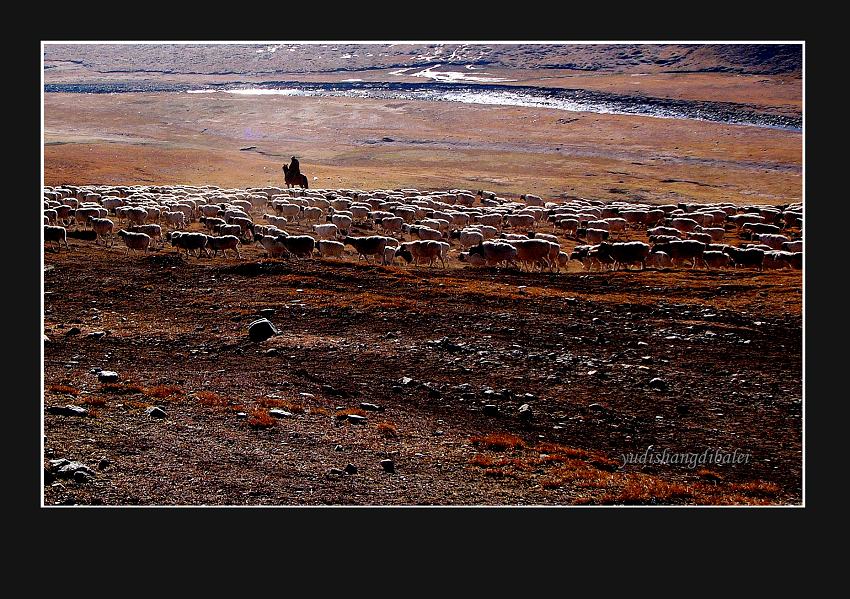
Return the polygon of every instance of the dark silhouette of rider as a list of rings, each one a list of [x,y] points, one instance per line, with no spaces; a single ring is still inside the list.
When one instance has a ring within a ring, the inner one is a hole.
[[[289,168],[290,176],[297,181],[297,177],[300,176],[300,167],[299,162],[295,156],[291,156],[291,162]]]

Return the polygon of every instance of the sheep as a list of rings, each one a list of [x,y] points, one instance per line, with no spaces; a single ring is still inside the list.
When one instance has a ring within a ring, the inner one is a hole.
[[[146,224],[142,225],[132,225],[128,227],[128,232],[143,233],[150,236],[152,245],[154,240],[162,240],[161,228],[160,225],[154,224]]]
[[[743,249],[732,246],[728,246],[722,251],[729,255],[736,269],[739,266],[755,266],[758,270],[762,270],[764,259],[765,251],[757,248],[749,248]]]
[[[478,245],[470,248],[468,252],[470,258],[474,255],[478,255],[483,256],[486,266],[495,266],[502,263],[515,266],[518,253],[517,248],[510,244],[502,242],[498,242],[484,241]]]
[[[508,243],[517,249],[517,254],[516,259],[522,265],[527,265],[530,271],[536,265],[540,267],[541,273],[544,267],[551,268],[551,263],[549,259],[550,248],[550,244],[547,240],[533,239],[527,239],[525,240],[507,240]]]
[[[186,219],[185,214],[181,211],[165,211],[162,216],[166,225],[172,227],[175,231],[186,227]]]
[[[473,216],[473,223],[487,226],[498,227],[502,225],[503,219],[502,215],[498,214],[485,214],[481,215]],[[524,228],[526,228],[531,225],[525,225]]]
[[[607,240],[609,236],[609,232],[605,230],[599,229],[590,228],[585,230],[585,238],[589,244],[598,244],[605,240]]]
[[[597,250],[599,259],[603,261],[612,260],[616,271],[622,264],[628,269],[629,265],[639,263],[643,271],[646,266],[646,260],[650,252],[650,246],[645,243],[636,241],[634,242],[625,242],[615,243],[603,242],[599,245]]]
[[[44,210],[45,224],[56,224],[58,219],[58,212],[54,209],[48,209]]]
[[[318,223],[324,215],[324,211],[320,207],[313,206],[304,208],[301,214],[304,221],[307,222],[312,222],[314,221]]]
[[[242,227],[238,224],[227,224],[223,225],[216,225],[214,232],[221,236],[235,236],[239,237],[242,236]]]
[[[345,249],[345,245],[341,242],[325,239],[320,239],[317,243],[317,248],[321,257],[334,257],[341,258]]]
[[[232,216],[227,218],[228,224],[239,225],[241,229],[242,235],[244,237],[248,237],[249,233],[253,237],[254,223],[250,218],[242,217],[234,217]]]
[[[687,238],[699,241],[706,244],[712,243],[714,240],[710,234],[702,232],[692,232],[687,234]]]
[[[671,227],[683,233],[688,233],[696,231],[700,224],[696,220],[689,218],[673,218],[670,223]]]
[[[290,254],[296,257],[310,257],[315,249],[316,242],[314,238],[306,235],[299,235],[295,236],[291,235],[284,236],[279,236],[278,239],[281,239],[287,251]]]
[[[792,241],[784,242],[781,247],[781,250],[790,252],[794,253],[803,251],[803,242],[801,239],[796,241]]]
[[[803,270],[803,252],[791,252],[791,256],[788,258],[789,264],[792,269],[799,270]]]
[[[695,240],[674,240],[655,244],[652,249],[653,252],[661,250],[670,255],[674,265],[678,262],[690,259],[692,262],[692,268],[696,268],[697,262],[701,260],[701,257],[706,248],[706,244]]]
[[[273,258],[280,258],[287,252],[286,248],[283,242],[284,236],[282,235],[269,235],[257,234],[253,239],[262,246],[266,252],[268,257]]]
[[[149,206],[145,208],[146,212],[145,223],[158,223],[160,218],[161,210],[157,207]]]
[[[439,231],[423,225],[410,225],[408,231],[412,236],[417,237],[421,240],[429,240],[438,241],[442,239],[442,233]]]
[[[533,239],[543,239],[549,241],[553,243],[560,244],[558,238],[554,235],[543,233],[537,233],[534,231],[527,231],[527,237]]]
[[[537,222],[534,216],[529,214],[512,214],[504,216],[504,224],[512,229],[518,229],[516,228],[527,230],[527,229],[536,227]],[[493,224],[493,223],[481,221],[484,224]]]
[[[417,266],[420,262],[426,258],[429,262],[429,267],[433,267],[435,260],[440,259],[443,263],[443,267],[445,264],[442,255],[443,250],[440,242],[432,240],[420,240],[401,243],[395,255],[401,257],[408,262],[414,261]]]
[[[347,232],[353,224],[352,218],[346,215],[341,215],[336,213],[329,216],[328,220],[339,228],[339,230]]]
[[[473,266],[482,266],[486,265],[486,260],[483,255],[479,254],[471,254],[468,252],[461,252],[459,255],[459,261],[467,263]]]
[[[383,260],[384,250],[389,243],[395,244],[397,242],[393,239],[381,236],[353,237],[346,235],[343,241],[346,245],[351,245],[358,253],[358,261],[365,258],[368,264],[370,255],[375,255],[380,256]]]
[[[576,238],[580,222],[578,219],[566,218],[555,221],[555,228],[561,228],[565,236],[569,237]]]
[[[627,228],[627,221],[622,218],[607,218],[603,220],[608,224],[607,229],[611,235],[616,234],[619,239],[621,234],[625,232]],[[598,227],[601,228],[607,228],[605,227]]]
[[[703,251],[702,260],[706,268],[726,268],[731,264],[731,259],[729,255],[721,251],[709,250],[711,251]]]
[[[710,236],[712,242],[720,242],[724,239],[725,233],[725,229],[722,227],[713,227],[709,228],[702,228],[699,232]]]
[[[458,239],[461,247],[465,249],[481,243],[485,240],[484,236],[480,231],[471,229],[465,229],[460,231],[456,230],[450,233],[450,239]]]
[[[569,258],[569,254],[563,251],[559,251],[555,263],[556,272],[560,273],[561,268],[566,268],[568,264]]]
[[[228,234],[219,237],[207,236],[207,241],[206,250],[213,250],[213,256],[216,256],[218,251],[222,251],[225,258],[227,257],[226,251],[229,249],[234,251],[237,257],[241,259],[241,254],[239,251],[238,246],[242,244],[237,236]]]
[[[52,226],[46,225],[44,228],[44,238],[45,242],[55,242],[57,245],[57,251],[61,250],[61,244],[64,242],[66,249],[70,251],[69,244],[68,246],[66,229],[61,226]]]
[[[92,207],[82,207],[76,209],[74,212],[74,219],[75,223],[83,225],[84,229],[88,227],[88,221],[90,217],[95,218],[100,218],[100,209]]]
[[[296,220],[301,214],[302,207],[297,204],[283,203],[273,205],[274,209],[279,216],[285,217],[291,220]]]
[[[400,247],[392,246],[388,244],[384,249],[382,264],[387,265],[393,265],[395,261],[396,254]]]
[[[650,228],[646,231],[647,235],[651,237],[654,236],[658,236],[662,235],[667,236],[674,236],[678,238],[682,238],[683,233],[679,230],[673,227],[659,226],[658,227]]]
[[[213,232],[217,226],[228,224],[225,220],[220,218],[214,217],[206,217],[202,216],[199,220],[204,226],[208,231]]]
[[[192,250],[197,250],[199,259],[202,250],[209,257],[208,245],[210,237],[202,233],[174,231],[167,236],[172,246],[177,248],[177,252],[180,256],[180,250],[185,248],[187,260]]]
[[[764,259],[762,265],[763,269],[768,270],[775,270],[787,268],[790,268],[790,264],[791,252],[776,250],[772,250],[764,252]]]
[[[404,222],[403,218],[395,216],[381,218],[379,221],[377,221],[383,231],[388,233],[392,232],[401,233]]]
[[[499,239],[506,240],[520,240],[532,238],[530,236],[522,234],[507,233],[503,233],[498,236]]]
[[[69,224],[71,219],[73,218],[72,211],[72,207],[68,205],[63,204],[54,208],[57,214],[56,222],[59,224],[65,225]]]
[[[90,224],[96,235],[96,244],[98,244],[100,237],[108,237],[108,241],[104,239],[104,244],[110,246],[114,245],[113,230],[114,224],[111,220],[104,218],[95,218],[89,217]]]
[[[668,254],[662,251],[657,251],[649,254],[645,263],[647,267],[662,268],[669,268],[673,266],[672,260]]]
[[[147,234],[140,232],[130,232],[122,229],[117,232],[118,236],[122,238],[127,248],[125,255],[129,255],[130,250],[137,251],[144,251],[146,254],[151,244],[151,238]]]
[[[782,250],[782,245],[787,242],[791,242],[789,238],[783,235],[773,234],[759,234],[758,239],[760,243],[768,246],[774,250]]]
[[[218,205],[211,204],[209,205],[201,205],[198,209],[202,216],[206,218],[215,218],[221,210]]]
[[[593,266],[599,262],[595,256],[597,255],[590,253],[597,248],[597,246],[585,245],[579,245],[574,247],[569,260],[577,260],[581,262],[585,270],[593,270]]]
[[[280,217],[269,214],[263,214],[263,219],[268,223],[274,225],[278,227],[282,227],[288,224],[288,219],[285,217]]]
[[[485,240],[494,239],[499,233],[498,229],[495,227],[487,225],[472,225],[468,227],[467,226],[467,230],[477,230],[483,235]]]
[[[649,215],[647,211],[639,210],[625,210],[620,213],[621,217],[626,220],[627,224],[631,227],[637,228],[637,226],[646,224]]]

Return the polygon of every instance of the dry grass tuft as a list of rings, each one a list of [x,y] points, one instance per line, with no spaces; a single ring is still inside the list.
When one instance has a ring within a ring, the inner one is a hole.
[[[54,384],[49,387],[48,391],[56,393],[65,394],[69,394],[75,396],[79,395],[80,391],[77,389],[68,385]]]
[[[276,423],[274,418],[269,415],[267,411],[263,410],[253,410],[249,416],[247,423],[251,428],[263,429],[273,427]]]
[[[174,385],[159,385],[145,389],[145,395],[149,397],[160,399],[176,399],[185,393],[181,387]]]
[[[362,409],[358,408],[347,408],[340,410],[336,411],[335,416],[336,418],[340,419],[344,418],[349,415],[356,415],[364,417],[369,417],[366,411]]]
[[[388,422],[382,422],[377,424],[376,429],[379,434],[384,437],[387,438],[395,439],[399,437],[399,433],[396,426]]]
[[[470,440],[473,445],[479,445],[486,449],[497,451],[504,451],[508,449],[519,449],[526,446],[522,438],[509,434],[499,433],[497,434],[492,434],[479,437],[473,437]]]
[[[213,392],[207,391],[200,391],[193,394],[198,401],[198,403],[206,407],[217,408],[225,408],[230,407],[231,401],[228,399]]]
[[[107,402],[105,398],[93,396],[88,396],[80,402],[84,406],[91,406],[100,407],[105,406]]]
[[[313,407],[309,408],[309,413],[313,414],[322,415],[326,416],[331,414],[331,411],[325,408],[321,407]]]
[[[106,383],[101,386],[101,392],[122,395],[143,394],[146,390],[138,384],[129,382],[127,383]]]

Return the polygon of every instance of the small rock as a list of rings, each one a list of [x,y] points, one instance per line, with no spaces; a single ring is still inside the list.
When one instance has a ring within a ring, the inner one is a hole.
[[[166,412],[160,407],[156,406],[151,406],[144,411],[151,418],[155,418],[162,419],[167,416]]]
[[[266,355],[271,356],[278,355],[279,353],[279,349],[277,348],[270,348],[263,353]]]
[[[568,297],[567,299],[566,297],[566,302],[571,305],[573,305],[577,304],[577,298],[573,297]]]
[[[111,465],[111,461],[110,460],[106,458],[102,458],[99,462],[98,464],[98,468],[99,470],[103,470],[110,465]]]
[[[498,407],[493,404],[488,404],[483,407],[483,411],[485,415],[492,416],[498,416]]]
[[[401,384],[405,386],[410,385],[413,381],[413,379],[409,377],[403,377],[400,381]]]
[[[99,339],[106,335],[107,334],[103,331],[93,331],[95,332],[90,332],[86,337],[88,338]]]
[[[288,418],[293,417],[292,413],[284,410],[276,408],[269,410],[269,415],[278,418]]]
[[[363,402],[358,405],[362,409],[370,411],[384,411],[383,406],[379,406],[375,404]]]
[[[104,383],[113,383],[118,382],[119,376],[117,372],[105,370],[101,370],[98,374],[98,378],[99,382]]]
[[[84,470],[76,470],[72,476],[74,481],[78,483],[84,483],[90,481],[90,475]]]
[[[358,470],[356,466],[350,463],[345,467],[344,472],[350,475],[356,474]]]
[[[66,331],[65,334],[67,336],[78,335],[81,333],[81,329],[77,327],[73,327]]]
[[[237,418],[243,419],[248,417],[247,413],[243,412],[237,412],[236,415]]]
[[[340,469],[336,468],[332,468],[328,471],[327,475],[329,478],[332,477],[341,477],[344,473],[344,471]]]
[[[267,309],[263,309],[259,310],[258,314],[262,317],[267,318],[272,316],[275,314],[276,310],[272,308],[265,308]]]
[[[52,406],[47,408],[48,414],[67,416],[86,416],[89,412],[84,408],[70,404],[63,406]]]
[[[248,325],[248,334],[251,341],[256,342],[261,342],[273,336],[281,334],[280,332],[267,318],[263,318],[254,321]]]
[[[392,473],[394,472],[394,464],[393,460],[389,459],[383,459],[385,460],[381,460],[380,464],[384,470],[385,472]]]
[[[342,445],[338,444],[337,444],[334,449],[334,451],[340,452],[344,449]]]
[[[598,403],[592,403],[587,406],[587,410],[598,412],[604,412],[606,409],[602,404]]]
[[[90,475],[95,475],[88,467],[81,463],[68,460],[68,459],[50,460],[50,469],[55,475],[61,478],[69,478],[73,476],[75,472],[82,471]]]
[[[403,392],[403,388],[397,384],[390,389],[395,393],[401,393]]]
[[[665,380],[656,377],[649,381],[649,387],[653,389],[660,390],[666,390],[668,386],[667,382]]]
[[[523,404],[518,411],[520,420],[529,421],[532,417],[532,412],[531,408],[529,404]]]
[[[365,424],[367,419],[364,417],[354,414],[349,414],[347,417],[348,422],[350,422],[354,424]]]

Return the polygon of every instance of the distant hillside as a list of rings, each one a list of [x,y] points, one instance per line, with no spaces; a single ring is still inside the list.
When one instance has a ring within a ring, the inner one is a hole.
[[[234,75],[289,73],[314,73],[423,66],[436,64],[473,65],[508,68],[573,69],[577,70],[632,73],[691,72],[723,72],[749,74],[783,74],[800,75],[802,70],[802,45],[559,45],[439,44],[417,45],[395,44],[358,45],[329,43],[309,45],[294,44],[252,45],[147,45],[143,44],[65,45],[45,45],[45,71],[75,64],[95,73],[124,73]]]

